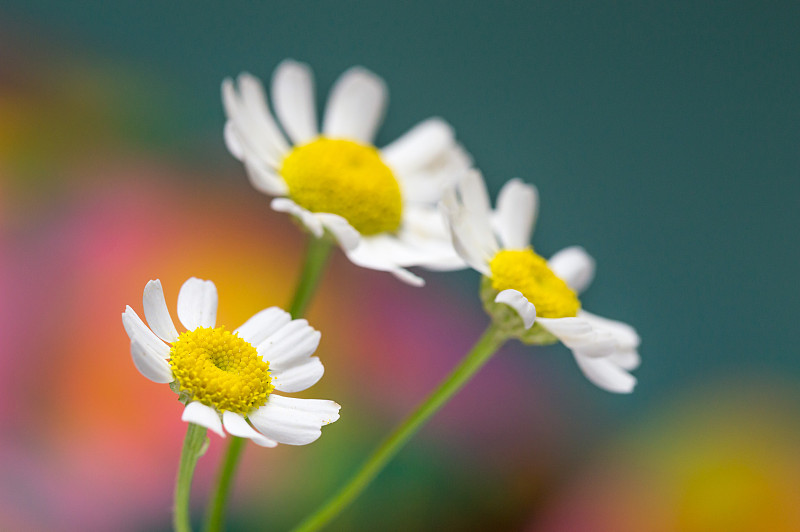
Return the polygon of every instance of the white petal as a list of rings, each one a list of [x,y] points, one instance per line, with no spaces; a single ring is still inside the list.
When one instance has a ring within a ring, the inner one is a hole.
[[[356,248],[360,242],[361,236],[359,232],[353,227],[349,223],[346,219],[339,215],[328,213],[316,213],[315,215],[326,229],[333,235],[344,250],[352,250]]]
[[[316,121],[316,112],[313,77],[311,70],[306,64],[287,59],[280,63],[273,74],[272,83],[272,96],[276,113],[289,137],[297,144],[305,143],[318,135]]]
[[[288,193],[288,187],[283,179],[267,164],[248,154],[244,154],[243,161],[248,179],[253,187],[257,190],[268,195],[275,196],[281,196]]]
[[[578,338],[592,333],[592,328],[588,321],[578,317],[556,318],[544,318],[540,317],[536,320],[544,327],[554,335],[560,339],[568,339]]]
[[[297,318],[281,328],[257,345],[258,354],[270,363],[270,367],[276,369],[290,367],[302,359],[310,356],[316,349],[320,341],[321,333],[310,326],[306,320]]]
[[[504,248],[509,249],[525,249],[529,244],[538,208],[538,195],[535,187],[524,183],[518,179],[512,179],[502,188],[498,197],[496,209],[492,221],[496,231]]]
[[[358,247],[350,252],[348,256],[357,260],[362,259],[368,261],[380,262],[382,259],[387,265],[396,266],[411,266],[416,265],[420,256],[419,251],[404,241],[390,234],[377,234],[379,235],[363,237]]]
[[[459,181],[458,186],[462,201],[467,210],[480,218],[488,230],[491,208],[487,189],[481,173],[477,170],[471,170]]]
[[[252,120],[253,131],[257,133],[259,138],[273,145],[279,154],[285,154],[289,149],[288,144],[276,124],[269,110],[264,89],[259,79],[245,71],[239,75],[237,79],[242,106]]]
[[[256,103],[254,108],[253,103],[245,100],[237,91],[231,79],[224,79],[222,86],[222,98],[228,120],[227,129],[225,133],[226,143],[229,149],[234,156],[240,159],[248,153],[275,168],[280,165],[284,155],[288,150],[288,145],[279,132],[269,111]],[[254,90],[251,86],[250,93]],[[242,77],[240,75],[240,86]]]
[[[408,204],[420,203],[434,205],[439,201],[446,190],[455,185],[460,178],[470,169],[472,162],[471,156],[459,144],[454,143],[452,147],[441,154],[425,167],[413,171],[399,169],[389,164],[401,187],[404,202]]]
[[[583,355],[591,357],[605,357],[611,355],[617,351],[619,347],[615,337],[607,331],[595,328],[591,334],[575,339],[563,341],[566,346],[576,351],[580,351]]]
[[[548,262],[549,268],[560,278],[565,281],[570,288],[579,293],[585,290],[589,285],[593,279],[595,270],[595,260],[581,247],[577,246],[573,246],[564,249],[552,256]]]
[[[473,170],[468,172],[459,182],[456,188],[446,192],[443,198],[442,207],[447,217],[453,239],[453,244],[456,250],[468,264],[485,275],[490,275],[488,264],[500,248],[492,232],[491,227],[488,195],[482,178],[479,172]],[[460,193],[460,201],[456,192]]]
[[[584,310],[580,310],[577,316],[589,322],[594,328],[606,330],[614,335],[621,349],[634,349],[638,347],[640,343],[640,337],[633,327],[625,323],[598,316]]]
[[[192,277],[183,284],[180,290],[178,298],[177,309],[179,319],[186,329],[191,331],[199,327],[215,327],[218,299],[217,291],[213,282]]]
[[[144,348],[137,342],[131,342],[131,352],[134,364],[141,374],[152,381],[158,383],[171,383],[174,379],[170,367],[165,359],[153,354],[152,352]]]
[[[230,153],[238,160],[242,160],[246,151],[238,137],[238,133],[236,132],[236,128],[232,120],[227,120],[224,127],[223,132],[224,141]]]
[[[599,358],[595,358],[584,356],[578,352],[574,352],[574,356],[579,366],[587,378],[595,384],[600,387],[611,392],[620,393],[631,393],[637,382],[636,378],[631,375],[607,357]]]
[[[641,361],[640,356],[637,351],[633,350],[626,351],[622,350],[623,351],[618,351],[608,356],[608,357],[613,363],[626,370],[631,371],[639,367]]]
[[[254,315],[235,331],[241,338],[253,345],[256,346],[278,330],[286,325],[291,321],[291,317],[289,313],[277,307],[271,307],[258,312]]]
[[[224,137],[226,145],[231,153],[244,164],[247,176],[253,187],[266,194],[276,196],[285,195],[288,191],[288,187],[280,176],[276,174],[274,168],[278,161],[271,158],[267,160],[260,158],[256,152],[246,150],[232,120],[227,120],[224,129]]]
[[[225,436],[219,414],[212,408],[197,401],[188,404],[184,409],[181,419],[186,422],[195,423],[213,431],[224,438]]]
[[[224,411],[222,417],[225,430],[231,435],[243,438],[248,438],[258,445],[265,447],[275,447],[278,442],[265,437],[250,426],[244,418],[240,415],[229,411]]]
[[[536,318],[542,325],[568,347],[574,350],[580,349],[585,356],[603,357],[615,352],[618,347],[616,339],[606,330],[593,327],[589,321],[580,317],[554,318]]]
[[[536,313],[535,306],[526,299],[521,292],[511,289],[500,291],[494,301],[498,303],[506,304],[515,310],[523,321],[525,329],[529,329],[534,324],[536,317]]]
[[[366,254],[382,256],[392,263],[402,267],[419,266],[438,271],[448,271],[466,268],[465,262],[456,252],[450,239],[439,239],[423,237],[419,235],[410,234],[406,231],[401,231],[394,235],[380,235],[364,238],[365,246],[357,251],[362,259]]]
[[[380,244],[384,251],[391,253],[391,260],[401,266],[420,266],[430,269],[444,271],[461,269],[467,266],[465,262],[454,249],[451,236],[444,215],[441,210],[433,206],[423,205],[407,205],[404,209],[403,222],[399,230],[394,234],[377,235],[373,237],[367,237],[370,245],[376,246],[379,241],[386,241]]]
[[[402,282],[411,286],[420,287],[425,285],[424,279],[418,276],[412,272],[404,268],[398,267],[389,271],[393,276]]]
[[[144,290],[143,299],[143,305],[144,313],[151,330],[163,340],[170,343],[177,340],[178,334],[169,313],[160,280],[151,280],[147,284]]]
[[[375,136],[377,129],[382,121],[388,97],[388,92],[384,81],[373,73],[361,67],[353,67],[345,72],[336,82],[332,89],[326,106],[323,127],[324,135],[328,137],[352,139],[367,144],[371,144]]]
[[[435,160],[445,151],[452,147],[455,141],[453,128],[441,118],[435,117],[426,120],[418,124],[399,138],[381,150],[381,158],[393,169],[400,173],[418,171]]]
[[[282,365],[278,368],[272,368],[273,383],[276,390],[289,393],[294,393],[302,391],[314,385],[320,380],[324,373],[324,368],[318,357],[311,357],[304,360],[300,360],[295,365],[287,366]]]
[[[169,357],[169,346],[156,336],[144,323],[130,306],[128,306],[122,316],[123,325],[131,341],[138,343],[146,350],[158,357],[165,359]]]
[[[317,238],[321,238],[324,233],[324,229],[321,220],[311,212],[297,204],[289,198],[274,198],[271,203],[271,208],[276,211],[281,212],[285,212],[294,216]]]
[[[319,438],[322,426],[336,421],[339,417],[340,405],[332,401],[323,400],[288,398],[273,394],[269,396],[267,404],[249,415],[249,419],[256,429],[268,437],[280,443],[295,445],[304,445],[312,442]]]
[[[390,273],[400,280],[412,286],[424,286],[424,280],[396,263],[388,255],[375,250],[374,242],[377,237],[370,238],[362,238],[359,244],[355,249],[350,251],[344,250],[349,260],[356,265],[366,268],[381,271],[386,271]]]
[[[492,257],[486,253],[481,244],[474,239],[471,230],[471,223],[468,213],[458,203],[454,189],[445,193],[440,206],[446,215],[451,234],[452,244],[458,255],[470,266],[477,271],[487,276],[491,275],[489,264]]]

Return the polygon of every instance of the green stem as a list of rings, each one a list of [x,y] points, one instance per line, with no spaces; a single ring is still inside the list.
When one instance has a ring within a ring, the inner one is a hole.
[[[225,453],[218,475],[216,485],[206,517],[206,524],[205,528],[206,532],[218,532],[223,529],[224,511],[234,474],[246,442],[244,438],[232,436]]]
[[[320,280],[323,271],[334,242],[332,238],[326,235],[321,238],[315,238],[312,234],[309,238],[304,265],[298,283],[296,287],[294,296],[290,305],[289,312],[294,319],[299,318],[303,316]]]
[[[205,452],[206,436],[206,428],[193,423],[189,423],[186,434],[181,455],[175,491],[173,523],[175,532],[191,532],[190,512],[189,508],[191,483],[196,464],[199,458]]]
[[[313,514],[302,522],[293,532],[310,532],[318,530],[327,524],[354,500],[360,494],[426,421],[434,414],[457,392],[461,389],[503,344],[507,338],[504,333],[491,324],[472,349],[459,364],[412,414],[383,442],[355,475],[332,497]]]
[[[334,241],[330,236],[326,235],[321,238],[309,237],[303,268],[290,305],[289,312],[293,318],[297,319],[303,316],[319,283],[326,263],[333,246]],[[206,515],[206,524],[205,531],[210,532],[218,532],[223,529],[225,508],[237,465],[246,440],[238,437],[231,437],[218,473],[216,484]]]

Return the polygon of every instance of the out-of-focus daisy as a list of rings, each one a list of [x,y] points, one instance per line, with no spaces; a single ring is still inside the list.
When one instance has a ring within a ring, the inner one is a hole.
[[[316,383],[325,371],[318,357],[312,357],[322,335],[302,319],[292,320],[288,313],[276,307],[262,310],[233,332],[216,326],[217,292],[214,282],[191,278],[182,285],[177,304],[178,318],[187,330],[179,335],[169,314],[160,280],[149,281],[144,289],[143,308],[149,329],[129,305],[122,315],[123,325],[130,338],[133,363],[144,376],[157,383],[168,383],[185,404],[182,420],[203,426],[224,437],[225,432],[251,440],[258,445],[269,447],[279,444],[304,445],[314,441],[321,435],[321,427],[338,420],[340,405],[332,401],[294,398],[274,394],[275,390],[289,393],[302,391]]]
[[[637,380],[628,372],[638,367],[640,360],[637,350],[640,340],[635,330],[627,324],[600,317],[583,310],[577,294],[587,288],[594,276],[595,263],[583,248],[575,246],[564,249],[547,260],[535,253],[529,243],[537,214],[538,198],[536,188],[517,179],[509,181],[499,193],[496,210],[492,211],[484,182],[480,174],[473,171],[445,194],[442,202],[451,230],[455,248],[468,264],[484,275],[481,294],[485,306],[496,322],[505,327],[510,335],[530,344],[550,343],[559,340],[571,349],[579,366],[587,377],[597,385],[612,392],[627,393],[633,390]]]
[[[330,92],[320,130],[317,125],[313,75],[308,65],[285,59],[275,70],[272,80],[272,103],[283,132],[270,111],[265,92],[259,80],[245,72],[235,81],[226,78],[221,87],[227,118],[225,138],[230,153],[243,162],[253,187],[274,197],[271,208],[292,214],[319,239],[326,230],[333,235],[351,261],[362,267],[391,272],[406,282],[420,286],[424,281],[404,268],[415,265],[437,270],[459,269],[466,266],[452,248],[447,230],[436,207],[443,191],[471,165],[470,157],[456,141],[451,126],[439,118],[426,119],[395,141],[378,150],[372,143],[382,121],[388,98],[387,86],[380,77],[361,67],[353,67],[342,74]]]

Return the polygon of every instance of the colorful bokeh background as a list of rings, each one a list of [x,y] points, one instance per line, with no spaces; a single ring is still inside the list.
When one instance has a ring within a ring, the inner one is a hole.
[[[800,531],[800,335],[798,331],[800,188],[800,6],[797,2],[485,2],[137,2],[126,0],[106,3],[5,0],[0,6],[0,531],[168,531],[172,490],[184,428],[174,393],[141,377],[133,366],[119,316],[127,303],[140,310],[142,289],[149,278],[161,278],[173,311],[179,286],[189,275],[213,279],[220,290],[219,322],[235,326],[263,307],[288,304],[302,258],[304,235],[252,188],[222,142],[221,80],[245,69],[265,79],[285,56],[307,61],[316,72],[320,104],[336,75],[353,64],[363,64],[388,80],[392,101],[378,142],[385,144],[428,115],[445,116],[484,172],[493,196],[508,178],[519,176],[539,186],[542,206],[534,245],[545,255],[571,244],[584,245],[598,260],[598,275],[583,304],[597,313],[633,323],[643,338],[639,385],[632,396],[615,396],[590,385],[562,346],[534,349],[510,343],[403,451],[366,493],[331,526],[331,530],[523,530],[533,532]],[[424,290],[405,286],[386,275],[357,268],[336,254],[308,317],[324,335],[319,350],[327,375],[303,396],[333,398],[343,405],[342,418],[309,447],[247,448],[229,511],[229,530],[286,530],[319,504],[447,372],[487,324],[476,296],[476,273],[428,274]],[[213,435],[209,451],[199,462],[192,505],[200,518],[224,441]]]

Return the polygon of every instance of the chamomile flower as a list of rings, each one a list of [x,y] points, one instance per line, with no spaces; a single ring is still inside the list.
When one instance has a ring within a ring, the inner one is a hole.
[[[349,259],[358,266],[390,272],[410,284],[421,285],[423,280],[405,269],[413,265],[436,270],[460,269],[466,266],[452,248],[447,230],[436,208],[442,192],[471,165],[471,158],[456,141],[451,126],[438,117],[425,120],[385,147],[378,149],[372,144],[384,115],[388,94],[384,80],[362,67],[353,67],[342,74],[330,92],[320,130],[317,125],[313,76],[308,65],[286,59],[276,69],[272,78],[272,103],[283,132],[270,111],[265,92],[259,80],[244,72],[236,80],[226,79],[222,86],[223,101],[227,117],[225,138],[229,151],[243,163],[253,187],[275,198],[271,202],[272,209],[293,215],[318,239],[326,231],[334,236]]]
[[[578,294],[588,287],[594,275],[595,263],[583,248],[575,246],[564,249],[547,260],[537,254],[529,244],[538,209],[538,196],[535,188],[516,179],[509,181],[500,192],[496,209],[492,211],[484,182],[480,174],[474,170],[444,195],[442,203],[451,231],[455,248],[468,264],[483,275],[481,294],[484,305],[496,323],[505,328],[508,334],[530,344],[545,344],[559,340],[571,349],[577,363],[587,378],[600,387],[613,392],[630,393],[637,381],[629,372],[639,366],[640,360],[637,350],[640,340],[635,330],[627,324],[597,316],[582,309]]]
[[[178,318],[187,331],[178,333],[168,312],[160,280],[149,281],[144,289],[143,308],[149,329],[129,305],[122,315],[123,325],[130,338],[133,362],[142,375],[157,383],[168,383],[185,404],[181,420],[203,426],[224,437],[225,432],[251,440],[260,446],[272,447],[278,444],[304,445],[315,441],[321,434],[321,427],[338,420],[340,406],[334,401],[285,397],[272,392],[277,391],[289,393],[305,390],[317,382],[325,371],[318,357],[309,356],[316,350],[321,335],[304,320],[292,320],[288,313],[276,307],[261,310],[233,332],[216,326],[217,290],[213,282],[190,277],[180,289],[177,305]]]

